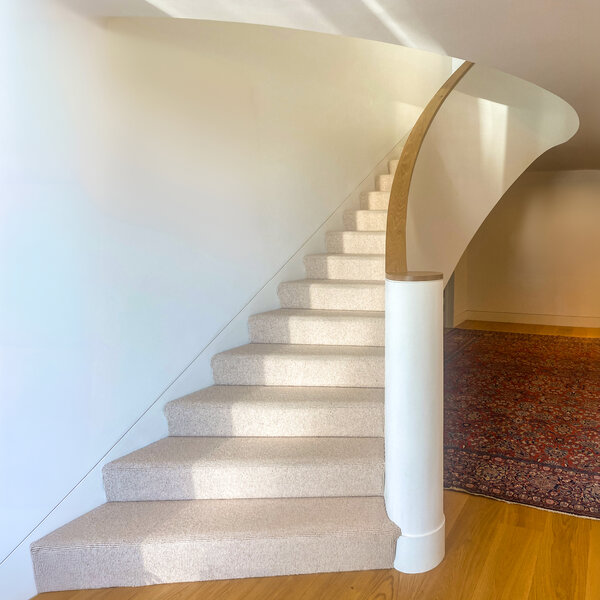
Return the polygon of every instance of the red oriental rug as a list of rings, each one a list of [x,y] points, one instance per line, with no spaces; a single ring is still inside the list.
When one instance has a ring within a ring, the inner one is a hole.
[[[499,499],[581,516],[600,518],[600,339],[593,339],[452,329],[445,334],[445,487]]]

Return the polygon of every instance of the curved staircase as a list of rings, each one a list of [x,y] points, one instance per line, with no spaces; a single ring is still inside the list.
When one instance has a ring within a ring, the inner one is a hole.
[[[32,544],[31,548],[38,591],[144,585],[157,583],[392,567],[399,529],[387,518],[383,500],[384,447],[383,441],[384,379],[384,260],[387,207],[396,161],[390,161],[390,174],[377,177],[377,190],[363,196],[361,209],[345,213],[345,230],[327,233],[327,253],[305,257],[307,279],[283,283],[278,290],[282,308],[249,318],[250,344],[214,356],[212,363],[215,385],[169,403],[165,409],[170,436],[104,466],[104,483],[108,502]]]

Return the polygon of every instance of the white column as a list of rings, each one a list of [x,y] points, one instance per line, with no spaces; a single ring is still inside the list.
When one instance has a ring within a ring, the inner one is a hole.
[[[397,570],[407,573],[418,573],[430,570],[442,561],[445,551],[445,519],[443,511],[443,286],[442,275],[438,273],[406,273],[401,280],[386,279],[385,350],[385,500],[388,517],[401,528],[401,535],[398,540],[394,566]]]

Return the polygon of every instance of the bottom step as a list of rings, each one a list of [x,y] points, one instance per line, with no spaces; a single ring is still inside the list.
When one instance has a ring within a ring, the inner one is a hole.
[[[38,592],[93,588],[146,585],[164,583],[325,572],[392,568],[399,528],[387,519],[382,497],[355,497],[351,498],[319,498],[120,502],[107,503],[33,543],[31,549]]]

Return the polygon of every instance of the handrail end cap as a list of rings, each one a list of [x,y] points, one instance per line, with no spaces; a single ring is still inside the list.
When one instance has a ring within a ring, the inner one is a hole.
[[[431,281],[443,279],[443,275],[441,272],[425,271],[405,271],[407,272],[393,273],[386,273],[386,279],[396,281]]]

